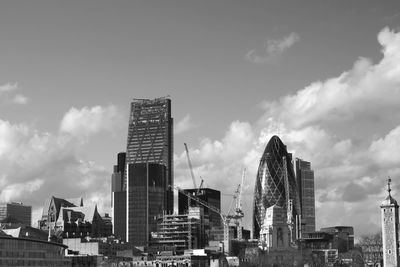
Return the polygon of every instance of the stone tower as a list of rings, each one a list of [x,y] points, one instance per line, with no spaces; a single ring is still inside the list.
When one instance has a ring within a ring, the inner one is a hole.
[[[399,239],[398,233],[399,227],[399,217],[398,210],[399,212],[399,207],[396,200],[390,194],[391,190],[390,185],[392,179],[388,179],[388,195],[381,205],[382,228],[383,248],[383,262],[385,267],[399,267],[399,253],[398,249]]]

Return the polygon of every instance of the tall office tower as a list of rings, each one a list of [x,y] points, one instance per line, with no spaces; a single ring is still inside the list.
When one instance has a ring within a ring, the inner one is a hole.
[[[124,182],[124,177],[126,165],[126,153],[122,152],[118,153],[117,160],[117,165],[114,165],[114,170],[112,176],[112,197],[111,201],[112,213],[112,218],[113,234],[118,237],[120,237],[124,242],[126,239],[126,191],[123,186]]]
[[[261,158],[255,183],[253,210],[253,238],[259,238],[260,232],[263,226],[265,219],[267,208],[276,205],[282,208],[286,211],[286,219],[291,237],[292,242],[297,234],[297,216],[301,214],[298,193],[292,161],[292,155],[288,153],[286,147],[279,138],[278,136],[273,136],[268,143]]]
[[[390,184],[391,180],[389,178],[388,183],[388,195],[385,199],[381,204],[381,216],[382,220],[381,222],[382,228],[383,250],[383,266],[387,266],[396,267],[400,266],[399,255],[399,206],[397,202],[391,195],[391,191]]]
[[[163,215],[166,209],[165,196],[168,192],[167,176],[166,167],[163,165],[155,163],[137,163],[128,165],[127,174],[127,226],[126,230],[127,242],[129,242],[136,246],[147,246],[149,243],[151,232],[157,232],[157,218]]]
[[[153,100],[145,99],[135,99],[131,104],[131,110],[129,122],[126,155],[126,164],[147,163],[156,163],[166,167],[166,179],[167,191],[165,195],[165,211],[169,213],[173,212],[173,134],[173,120],[171,116],[171,100],[167,98],[158,98]],[[125,174],[124,185],[125,189],[127,185],[127,177]]]
[[[315,200],[314,177],[314,172],[311,168],[311,163],[298,158],[295,159],[296,178],[299,194],[301,213],[302,232],[315,232]]]
[[[32,220],[32,207],[30,206],[26,206],[21,203],[12,202],[10,203],[1,203],[0,206],[0,222],[8,217],[9,217],[13,218],[22,223],[28,226],[31,226]]]

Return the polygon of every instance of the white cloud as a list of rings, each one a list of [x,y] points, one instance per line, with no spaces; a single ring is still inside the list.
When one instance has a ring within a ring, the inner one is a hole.
[[[267,39],[265,45],[263,53],[259,54],[256,50],[252,50],[247,53],[245,57],[250,62],[258,64],[264,64],[269,62],[279,56],[288,49],[293,46],[296,42],[300,41],[300,36],[296,33],[293,32],[279,39]]]
[[[111,132],[115,131],[115,127],[121,122],[120,114],[115,106],[111,105],[107,107],[95,106],[91,108],[87,107],[84,107],[80,110],[76,108],[72,107],[64,116],[61,122],[60,127],[60,132],[69,134],[76,137],[81,138],[85,138],[90,135],[97,133],[101,131],[107,131]]]
[[[16,83],[11,83],[9,82],[3,85],[0,85],[0,95],[3,92],[7,92],[16,90],[18,88],[18,84]]]
[[[28,102],[28,98],[25,96],[21,94],[18,94],[14,96],[13,101],[14,103],[19,104],[26,104]]]
[[[198,126],[192,121],[190,114],[188,114],[177,123],[175,128],[174,131],[175,134],[180,134],[184,132],[186,132]]]
[[[399,151],[400,147],[400,125],[392,130],[384,137],[374,141],[370,146],[369,151],[371,155],[371,159],[382,167],[386,167],[384,168],[399,166],[400,164],[400,155]]]
[[[379,63],[374,65],[369,59],[361,58],[356,61],[352,69],[344,72],[340,76],[321,81],[315,82],[293,95],[287,95],[278,101],[266,102],[265,107],[267,111],[267,115],[288,123],[293,127],[303,127],[310,124],[333,122],[353,121],[355,117],[364,116],[362,117],[374,116],[378,119],[385,119],[388,115],[397,120],[400,118],[400,114],[393,114],[393,110],[397,110],[400,105],[400,57],[399,53],[400,45],[400,40],[399,35],[386,28],[378,34],[378,39],[383,48],[383,58]]]
[[[1,99],[3,103],[25,104],[28,102],[28,98],[25,96],[21,94],[12,95],[14,94],[12,93],[18,89],[18,83],[11,83],[9,82],[5,84],[0,86],[0,96],[3,98]]]
[[[255,125],[244,122],[233,122],[224,136],[219,140],[203,139],[197,148],[193,147],[191,153],[196,172],[202,175],[206,183],[227,193],[233,192],[236,184],[240,181],[241,167],[246,166],[248,170],[244,198],[246,226],[250,228],[254,185],[258,163],[266,144],[271,136],[278,133],[275,125],[279,125],[279,135],[289,150],[296,156],[310,161],[315,172],[317,219],[317,226],[346,225],[354,226],[357,235],[378,231],[380,226],[380,204],[385,195],[384,187],[386,176],[396,177],[400,176],[399,158],[400,140],[400,34],[385,28],[378,35],[378,40],[382,47],[382,58],[377,64],[366,58],[359,58],[351,68],[338,76],[322,81],[317,81],[293,94],[287,95],[278,100],[264,103],[264,113]],[[176,182],[190,185],[184,154],[176,157]],[[400,183],[394,186],[393,195],[400,199]],[[282,51],[292,43],[288,41],[280,50],[278,44],[269,51]],[[227,207],[230,200],[225,198],[223,207]]]
[[[95,126],[99,123],[96,111],[100,110],[99,114],[110,120],[108,112],[109,108],[100,107],[86,110],[90,113],[93,109],[96,116],[88,116],[97,123],[89,125],[89,129],[82,130],[82,119],[88,119],[84,111],[81,117],[77,116],[73,121],[77,122],[79,127],[65,128],[72,130],[68,132],[62,132],[55,134],[40,131],[31,125],[21,124],[13,124],[0,118],[0,201],[20,201],[27,205],[32,205],[36,216],[40,216],[40,210],[46,198],[52,195],[66,198],[83,196],[86,204],[93,204],[97,202],[100,213],[109,212],[110,206],[109,200],[110,174],[109,169],[98,165],[94,162],[82,159],[80,155],[83,148],[81,140],[75,134],[81,134],[89,139],[90,135],[106,130],[103,126]],[[37,221],[38,217],[33,217],[33,223]]]

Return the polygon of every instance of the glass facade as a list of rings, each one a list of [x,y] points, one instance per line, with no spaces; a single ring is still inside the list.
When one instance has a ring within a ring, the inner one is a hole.
[[[171,116],[171,100],[166,98],[158,98],[153,100],[147,99],[136,99],[131,104],[131,111],[129,121],[126,156],[126,164],[145,163],[156,163],[166,166],[166,177],[167,185],[173,186],[173,120]],[[172,187],[167,187],[167,191],[165,195],[165,208],[168,213],[173,212],[173,191]],[[124,184],[126,188],[126,178]]]
[[[126,191],[123,186],[123,178],[125,173],[126,159],[126,153],[118,153],[117,160],[117,165],[114,165],[114,168],[111,181],[112,189],[112,194],[111,205],[113,214],[112,217],[113,222],[112,224],[113,229],[112,231],[115,236],[120,237],[124,242],[126,239]]]
[[[43,241],[8,237],[0,237],[0,266],[71,266],[70,260],[64,257],[66,246],[60,244]]]
[[[288,153],[286,147],[279,138],[278,136],[273,136],[269,141],[265,149],[260,161],[255,184],[253,210],[253,238],[259,238],[260,231],[266,214],[266,209],[274,205],[280,206],[287,211],[292,209],[291,213],[293,216],[300,215],[300,205],[294,171],[292,163],[292,155]]]
[[[149,241],[149,237],[151,233],[157,230],[157,217],[162,215],[165,210],[165,196],[167,188],[166,167],[162,165],[154,163],[138,163],[136,164],[129,164],[127,174],[127,214],[127,241],[138,246],[146,246]]]
[[[302,232],[311,232],[315,231],[315,200],[314,177],[314,172],[311,168],[311,163],[298,158],[297,157],[295,161],[296,171],[296,176],[297,184],[299,188],[299,194],[301,210],[302,220]]]
[[[21,203],[15,203],[11,202],[13,203],[4,203],[0,204],[0,221],[6,218],[7,217],[11,217],[26,225],[31,226],[32,220],[31,222],[32,212],[32,207],[30,206],[26,206]]]

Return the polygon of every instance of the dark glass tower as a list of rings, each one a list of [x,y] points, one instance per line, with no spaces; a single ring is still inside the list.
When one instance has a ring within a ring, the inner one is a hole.
[[[112,197],[111,201],[113,226],[113,234],[121,238],[124,242],[126,239],[126,191],[123,187],[123,183],[125,171],[126,161],[126,153],[122,152],[118,153],[117,160],[117,165],[114,165],[114,168],[112,176]]]
[[[259,234],[266,215],[266,209],[274,205],[279,206],[283,208],[294,217],[301,214],[298,193],[292,161],[292,155],[288,153],[286,147],[279,138],[278,136],[273,136],[268,143],[261,158],[256,179],[254,193],[253,216],[253,238],[259,238]]]
[[[147,246],[148,244],[151,232],[157,232],[157,217],[160,217],[165,212],[165,195],[167,192],[166,166],[155,163],[137,163],[135,164],[129,164],[127,172],[127,210],[128,214],[127,218],[127,241],[136,246]]]
[[[156,163],[165,166],[166,170],[166,190],[164,207],[166,212],[171,213],[173,212],[173,134],[173,120],[171,116],[171,100],[167,98],[158,98],[153,100],[147,99],[135,99],[131,104],[131,111],[129,121],[126,156],[126,164],[149,163]],[[124,188],[127,186],[127,177],[125,171]]]
[[[311,232],[315,231],[315,203],[314,176],[314,172],[311,168],[311,163],[298,158],[297,157],[295,161],[296,171],[296,179],[299,191],[299,195],[301,211],[302,219],[301,218],[302,226],[302,232]]]

